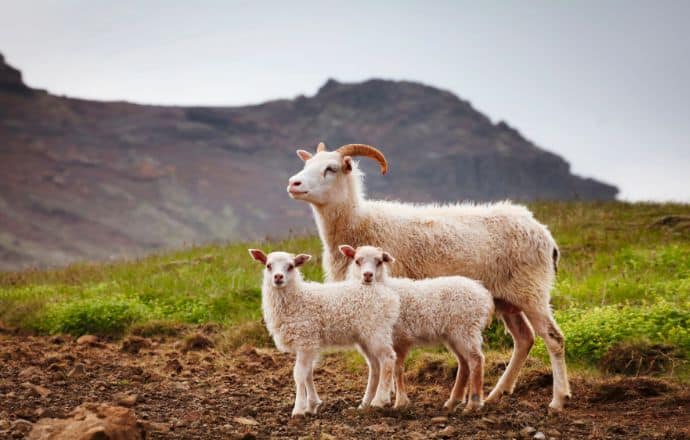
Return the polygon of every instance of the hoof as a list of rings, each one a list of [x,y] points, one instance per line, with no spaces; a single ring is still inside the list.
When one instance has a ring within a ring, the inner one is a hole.
[[[405,408],[405,407],[409,406],[410,402],[409,398],[407,396],[402,395],[398,396],[397,396],[395,401],[394,408],[399,409]]]
[[[449,399],[444,403],[443,408],[448,412],[454,412],[454,411],[460,402],[459,402]]]
[[[292,412],[292,417],[305,417],[305,410],[301,409],[293,409]]]
[[[376,398],[371,402],[371,406],[374,407],[382,408],[390,404],[390,399],[386,400],[387,399],[376,399]]]
[[[468,414],[477,412],[481,411],[484,406],[483,402],[480,404],[468,404],[463,410],[463,414]]]
[[[306,408],[306,412],[309,414],[317,414],[319,409],[323,402],[322,400],[317,400],[319,401],[309,402],[307,409]]]
[[[564,407],[563,403],[559,401],[553,399],[549,405],[549,412],[556,413],[563,411]]]

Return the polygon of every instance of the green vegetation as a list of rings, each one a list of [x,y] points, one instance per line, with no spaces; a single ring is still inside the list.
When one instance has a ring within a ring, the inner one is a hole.
[[[530,205],[538,219],[549,225],[560,246],[562,255],[553,301],[557,319],[566,335],[569,361],[596,366],[612,349],[624,346],[670,346],[678,359],[690,359],[690,206],[673,204],[633,204],[616,202],[598,203],[538,203]],[[260,267],[247,256],[246,247],[259,246],[268,251],[277,249],[311,253],[317,258],[305,268],[305,278],[321,280],[320,244],[317,238],[303,238],[277,243],[251,243],[199,247],[133,261],[110,264],[83,264],[56,271],[30,271],[0,274],[0,320],[7,325],[43,333],[93,333],[118,336],[127,333],[176,335],[183,324],[218,323],[222,328],[222,345],[233,348],[246,340],[265,344],[266,336],[256,324],[260,318]],[[498,348],[509,345],[500,323],[494,323],[488,335],[490,346]],[[545,358],[545,348],[539,342],[534,351]]]

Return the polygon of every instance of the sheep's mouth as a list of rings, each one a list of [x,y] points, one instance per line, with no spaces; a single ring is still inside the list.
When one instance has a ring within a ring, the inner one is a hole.
[[[302,196],[307,194],[310,191],[301,191],[289,189],[288,192],[291,196],[296,197]]]

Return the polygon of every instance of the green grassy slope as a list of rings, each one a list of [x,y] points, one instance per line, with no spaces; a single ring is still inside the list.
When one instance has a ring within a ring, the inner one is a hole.
[[[538,203],[530,205],[539,220],[549,225],[561,249],[562,255],[557,283],[553,293],[553,305],[568,342],[569,359],[591,364],[610,359],[617,347],[631,345],[643,351],[652,348],[673,359],[688,359],[690,351],[690,206],[672,204],[570,203]],[[0,274],[0,320],[7,325],[43,333],[67,332],[72,334],[93,333],[118,336],[135,327],[163,330],[172,325],[216,322],[227,328],[260,320],[260,267],[248,257],[246,249],[253,245],[264,249],[311,253],[317,258],[304,268],[305,278],[321,280],[320,242],[314,237],[275,243],[248,243],[198,247],[132,261],[109,264],[84,264],[53,271],[30,271]],[[488,338],[491,344],[499,347],[508,343],[498,323],[493,325]],[[544,354],[543,346],[538,345],[535,352]]]

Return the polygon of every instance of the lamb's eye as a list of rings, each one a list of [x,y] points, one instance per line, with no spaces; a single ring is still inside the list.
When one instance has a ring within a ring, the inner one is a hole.
[[[382,264],[382,260],[377,260],[377,261],[376,265],[379,266],[383,265]]]
[[[355,261],[356,265],[359,266],[361,265],[361,259],[360,261],[359,259]]]
[[[332,166],[328,166],[324,171],[324,177],[328,175],[329,171],[330,172],[335,174],[336,170]]]
[[[287,269],[288,271],[292,271],[294,269],[294,265],[290,264]]]
[[[267,264],[266,267],[269,271],[270,270],[272,269],[272,265],[271,264]]]

